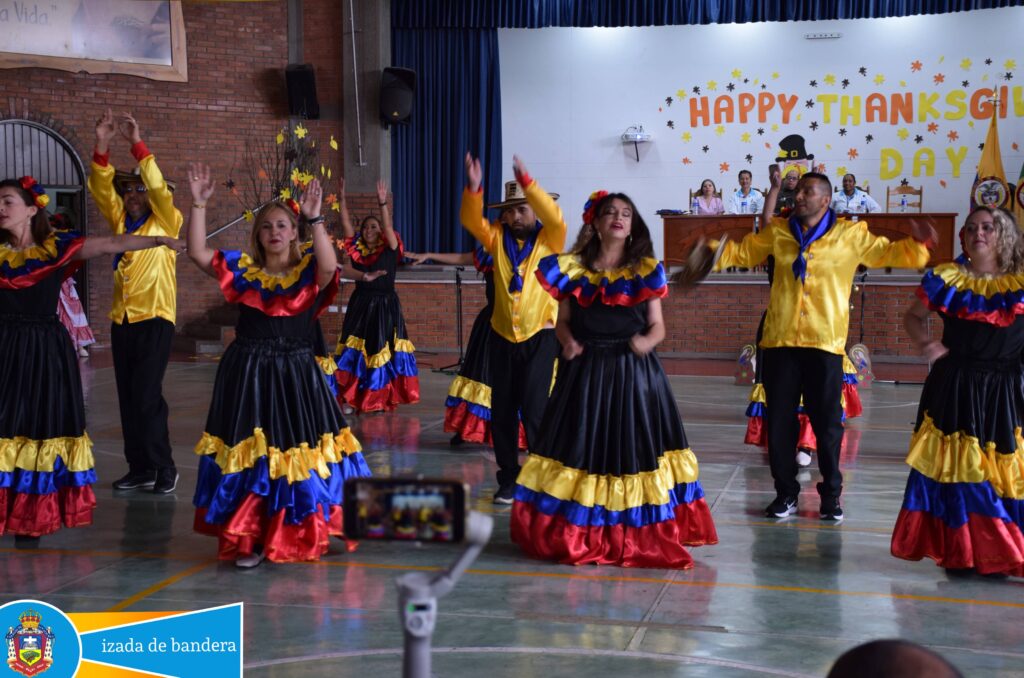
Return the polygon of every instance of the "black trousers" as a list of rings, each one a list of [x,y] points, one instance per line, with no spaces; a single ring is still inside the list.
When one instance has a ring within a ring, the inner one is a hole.
[[[112,350],[124,443],[124,453],[131,472],[143,472],[174,467],[168,429],[169,408],[162,394],[162,381],[168,363],[175,325],[161,317],[135,323],[113,323],[111,329]]]
[[[491,427],[496,460],[498,465],[497,480],[500,486],[514,483],[519,473],[518,451],[519,421],[521,416],[528,444],[537,440],[552,381],[553,371],[559,348],[554,329],[541,330],[524,342],[511,343],[491,329],[490,365],[492,389],[491,396]]]
[[[817,485],[820,496],[840,496],[842,489],[842,475],[839,469],[839,456],[843,433],[841,396],[843,383],[842,356],[817,349],[784,347],[765,349],[763,379],[767,408],[766,416],[769,462],[777,494],[796,497],[801,489],[796,479],[797,469],[795,454],[799,432],[797,409],[802,392],[804,399],[804,405],[817,441],[817,453],[822,482]]]

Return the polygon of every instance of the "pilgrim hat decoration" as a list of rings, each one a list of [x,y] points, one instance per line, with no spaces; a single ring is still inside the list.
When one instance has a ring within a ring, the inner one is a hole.
[[[809,161],[814,159],[814,154],[807,154],[805,146],[805,140],[801,135],[795,134],[791,134],[782,139],[779,144],[779,157],[776,158],[776,162],[791,162],[799,160],[805,160]]]

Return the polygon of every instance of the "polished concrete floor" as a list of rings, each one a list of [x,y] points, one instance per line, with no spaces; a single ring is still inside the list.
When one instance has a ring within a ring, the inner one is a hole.
[[[900,637],[928,645],[956,663],[968,676],[1024,676],[1024,581],[950,578],[931,562],[908,563],[889,556],[890,531],[899,508],[907,470],[903,461],[920,386],[879,384],[863,392],[865,415],[849,424],[844,451],[846,520],[838,527],[818,520],[814,471],[804,472],[799,516],[780,522],[766,520],[761,512],[774,493],[763,453],[742,445],[746,389],[721,376],[671,377],[720,538],[719,545],[694,549],[695,569],[676,571],[564,566],[529,560],[508,540],[508,512],[488,502],[495,488],[493,455],[481,447],[449,448],[442,425],[447,376],[429,371],[430,356],[421,356],[423,402],[392,414],[365,416],[352,421],[375,475],[422,473],[461,479],[472,487],[472,506],[495,517],[493,541],[453,593],[440,601],[434,659],[437,676],[550,677],[592,675],[643,676],[822,676],[841,652],[870,638]],[[40,551],[16,551],[11,537],[0,538],[0,596],[4,601],[25,597],[40,598],[67,611],[188,610],[244,600],[246,674],[256,676],[339,676],[398,675],[401,661],[394,578],[404,572],[434,568],[454,559],[455,547],[365,542],[348,554],[339,540],[322,563],[262,566],[247,572],[215,560],[215,540],[192,533],[191,495],[198,465],[191,449],[203,429],[216,364],[190,361],[171,362],[164,384],[172,415],[172,443],[182,477],[176,494],[114,493],[108,484],[124,470],[112,369],[101,353],[85,363],[89,432],[95,443],[98,506],[94,525],[44,538]]]

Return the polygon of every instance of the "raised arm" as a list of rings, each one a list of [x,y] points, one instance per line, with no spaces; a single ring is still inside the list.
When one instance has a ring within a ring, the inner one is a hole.
[[[776,206],[781,187],[781,173],[776,166],[769,174],[770,184],[770,188],[765,200],[761,216],[762,225],[767,225],[768,221],[774,216]]]
[[[560,252],[564,249],[567,231],[567,227],[561,210],[557,203],[529,174],[523,162],[518,156],[513,156],[513,169],[517,181],[523,189],[529,204],[543,225],[539,237],[545,240],[553,252]]]
[[[470,266],[474,264],[473,252],[459,253],[437,253],[429,252],[421,253],[405,252],[405,256],[413,261],[412,265],[417,265],[423,263],[428,260],[443,264],[459,266]]]
[[[473,157],[467,152],[465,159],[467,182],[463,195],[460,211],[460,220],[462,224],[483,246],[487,251],[493,254],[497,239],[500,235],[500,227],[491,224],[483,215],[482,176],[482,169],[479,159]]]
[[[342,234],[343,239],[351,238],[355,235],[355,231],[347,205],[345,189],[345,178],[339,179],[339,191],[340,195],[339,204],[339,210],[341,218]]]
[[[326,218],[321,214],[322,200],[322,187],[318,179],[314,178],[306,187],[301,197],[300,207],[301,211],[312,231],[313,250],[317,265],[316,276],[318,286],[322,288],[328,285],[337,273],[337,254],[328,236],[326,229]]]
[[[933,339],[928,329],[927,320],[930,312],[926,305],[919,299],[915,298],[913,302],[904,313],[903,320],[904,327],[916,348],[927,358],[929,364],[948,353],[948,349],[941,341]]]
[[[147,188],[146,196],[151,210],[156,217],[156,221],[164,230],[167,235],[177,237],[183,222],[181,214],[174,206],[172,193],[152,154],[142,139],[138,123],[130,113],[125,113],[119,123],[119,130],[122,135],[131,145],[131,153],[139,164],[141,180]]]
[[[858,253],[862,263],[869,267],[898,267],[919,269],[926,267],[929,257],[928,249],[936,244],[938,237],[934,228],[924,220],[908,219],[912,236],[895,241],[891,241],[883,236],[876,236],[869,231],[867,220],[858,221],[858,228],[852,240],[852,245]]]
[[[190,258],[203,272],[212,277],[217,277],[212,265],[215,251],[208,247],[206,237],[206,208],[207,202],[213,193],[215,184],[211,177],[210,169],[208,165],[197,163],[191,163],[189,170],[190,189],[192,196],[192,204],[187,232],[188,254]]]
[[[721,257],[711,270],[718,271],[732,267],[751,268],[762,263],[773,251],[773,230],[779,222],[779,218],[773,218],[756,233],[748,233],[740,242],[730,240],[725,244]],[[713,252],[718,247],[719,241],[713,239],[707,243]]]
[[[377,190],[378,204],[380,208],[382,217],[382,226],[383,236],[387,244],[389,249],[394,250],[398,248],[398,239],[394,231],[392,220],[387,201],[388,193],[388,188],[386,183],[382,180],[378,178],[377,185]]]
[[[123,201],[115,191],[113,182],[115,170],[109,161],[109,150],[110,142],[118,132],[112,111],[108,107],[96,124],[95,131],[96,138],[90,172],[87,183],[90,194],[112,232],[116,233],[122,231],[125,211]]]
[[[648,301],[647,310],[647,325],[644,332],[634,335],[630,340],[630,348],[637,355],[645,355],[654,349],[665,337],[665,326],[663,318],[661,298],[654,298]]]

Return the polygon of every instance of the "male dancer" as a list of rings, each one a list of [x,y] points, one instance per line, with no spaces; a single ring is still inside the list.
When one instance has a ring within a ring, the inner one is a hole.
[[[168,435],[168,406],[162,395],[162,381],[169,358],[176,313],[176,251],[162,247],[115,256],[111,341],[128,473],[113,483],[114,489],[123,490],[147,488],[159,494],[173,493],[178,479]],[[165,180],[152,154],[142,140],[138,123],[129,113],[116,121],[108,108],[96,125],[96,140],[88,189],[114,234],[163,235],[177,238],[183,222],[182,214],[173,205],[172,186]],[[134,173],[116,172],[109,159],[110,142],[118,132],[131,143],[131,152],[139,164]]]
[[[841,398],[844,354],[849,322],[849,292],[857,266],[922,268],[928,261],[927,243],[934,243],[938,237],[932,227],[912,221],[912,237],[895,242],[870,234],[866,221],[856,222],[840,218],[829,208],[833,190],[826,175],[808,171],[798,182],[793,214],[789,219],[773,218],[764,229],[746,236],[739,243],[727,242],[715,269],[756,266],[774,254],[775,270],[761,346],[764,350],[763,379],[767,403],[767,429],[769,460],[777,496],[766,509],[767,516],[781,518],[796,512],[800,488],[795,457],[799,428],[797,412],[801,392],[816,439],[822,482],[818,484],[821,520],[841,521],[844,515],[839,501],[843,480],[838,463],[843,432]],[[773,189],[780,182],[778,174],[772,174]]]
[[[516,181],[505,183],[505,201],[487,207],[501,210],[498,222],[490,223],[483,216],[482,170],[479,160],[467,153],[465,160],[468,183],[464,192],[460,217],[463,225],[494,258],[495,303],[491,320],[492,434],[498,468],[497,474],[498,488],[493,500],[497,504],[512,504],[515,483],[520,467],[518,460],[518,429],[520,413],[528,444],[537,439],[550,388],[558,346],[554,328],[559,303],[542,288],[535,275],[539,259],[554,253],[560,253],[565,243],[567,228],[556,202],[557,194],[546,194],[529,175],[519,158],[513,159]]]

